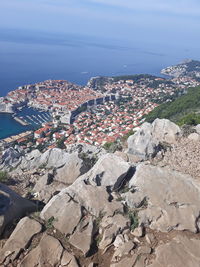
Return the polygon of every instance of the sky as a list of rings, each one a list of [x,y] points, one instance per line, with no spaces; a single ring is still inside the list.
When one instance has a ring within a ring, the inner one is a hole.
[[[0,29],[13,29],[17,31],[26,30],[30,32],[46,32],[54,34],[71,34],[91,37],[108,38],[131,44],[142,41],[147,42],[163,43],[169,41],[173,42],[175,41],[184,42],[189,45],[195,45],[196,37],[200,29],[200,25],[199,21],[200,15],[200,1],[196,0],[126,0],[0,0]]]
[[[0,95],[7,92],[11,88],[24,84],[51,78],[60,79],[66,79],[84,85],[91,76],[102,75],[112,75],[142,73],[147,73],[159,75],[161,69],[170,65],[176,64],[188,58],[200,60],[199,48],[200,38],[200,0],[194,0],[76,0],[0,0]]]

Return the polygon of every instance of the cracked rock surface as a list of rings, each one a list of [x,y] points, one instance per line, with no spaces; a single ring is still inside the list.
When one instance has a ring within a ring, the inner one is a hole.
[[[134,193],[125,194],[125,197],[130,204],[133,197],[132,202],[134,205],[134,200],[138,201],[138,199],[144,200],[145,198],[148,203],[147,208],[138,212],[140,224],[148,225],[152,229],[164,232],[174,229],[179,230],[188,230],[192,232],[197,232],[198,229],[197,222],[199,218],[200,209],[199,205],[200,201],[200,184],[194,180],[191,176],[183,174],[177,171],[173,171],[167,167],[163,167],[163,168],[142,163],[136,168],[136,172],[129,183],[129,187],[134,189]],[[141,203],[137,203],[138,206]]]

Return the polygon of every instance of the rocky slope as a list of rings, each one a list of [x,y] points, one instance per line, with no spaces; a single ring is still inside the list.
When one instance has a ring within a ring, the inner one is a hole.
[[[0,266],[32,267],[37,266],[106,266],[118,267],[123,266],[180,267],[184,266],[193,267],[200,266],[200,206],[200,184],[198,168],[200,139],[199,126],[195,127],[188,134],[170,121],[157,119],[152,124],[146,123],[133,136],[128,137],[128,149],[112,154],[92,146],[80,145],[70,146],[66,151],[58,149],[51,149],[42,154],[38,151],[33,151],[28,155],[10,148],[2,157],[1,166],[2,170],[11,168],[9,186],[0,184]]]

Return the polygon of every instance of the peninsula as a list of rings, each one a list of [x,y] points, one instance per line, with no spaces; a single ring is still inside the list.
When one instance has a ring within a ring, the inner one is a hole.
[[[30,146],[44,148],[60,146],[66,146],[77,142],[100,146],[116,141],[133,131],[144,121],[144,116],[153,110],[159,105],[164,102],[169,102],[186,93],[187,88],[200,85],[200,81],[197,74],[193,77],[190,73],[195,71],[191,69],[191,63],[197,67],[197,61],[189,61],[183,64],[190,64],[189,71],[185,70],[185,76],[180,75],[174,78],[168,79],[145,74],[120,76],[114,77],[94,77],[89,80],[86,86],[81,86],[62,80],[50,80],[20,87],[16,90],[9,92],[7,96],[1,99],[2,105],[11,106],[17,108],[21,107],[25,105],[31,107],[47,111],[51,114],[51,122],[45,123],[32,134],[32,138],[19,138],[16,142],[26,148]],[[180,68],[180,63],[177,66],[169,67],[165,70]]]

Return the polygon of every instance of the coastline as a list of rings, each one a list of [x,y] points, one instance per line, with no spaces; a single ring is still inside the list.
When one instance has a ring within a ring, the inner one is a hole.
[[[41,114],[41,110],[39,111],[40,110],[33,108],[27,107],[23,109],[16,112],[17,113],[0,112],[0,140],[1,140],[14,136],[18,135],[27,131],[31,131],[41,126],[44,121],[39,122],[39,121],[34,118]],[[29,119],[32,118],[32,121]],[[35,117],[33,117],[34,114]]]
[[[6,143],[7,144],[8,144],[12,143],[21,138],[24,138],[29,136],[33,134],[33,131],[26,131],[24,132],[23,132],[17,135],[13,135],[5,138],[0,139],[0,144],[2,145]]]

